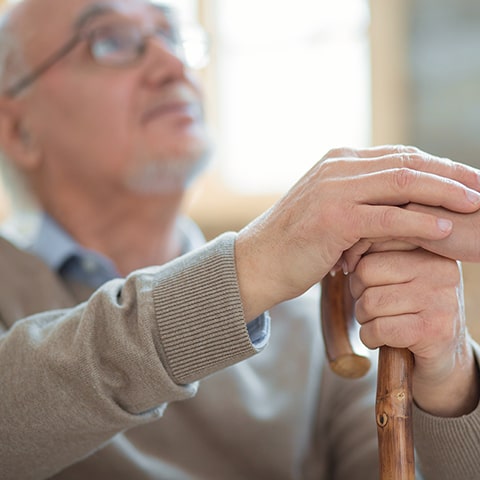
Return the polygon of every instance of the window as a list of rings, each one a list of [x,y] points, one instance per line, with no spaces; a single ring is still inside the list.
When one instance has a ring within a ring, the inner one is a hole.
[[[371,136],[370,103],[369,9],[367,0],[298,0],[294,2],[283,0],[206,0],[207,8],[211,8],[210,17],[214,19],[213,26],[215,87],[214,98],[216,126],[216,165],[229,188],[241,194],[278,193],[288,188],[332,147],[369,145]]]

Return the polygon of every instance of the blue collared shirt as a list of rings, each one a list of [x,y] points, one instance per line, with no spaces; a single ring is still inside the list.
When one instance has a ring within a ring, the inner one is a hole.
[[[112,261],[105,256],[81,246],[49,216],[45,215],[42,219],[37,233],[28,250],[40,258],[53,270],[59,273],[62,277],[76,280],[96,289],[107,281],[120,276]]]
[[[53,270],[59,273],[62,277],[74,280],[90,286],[95,289],[108,281],[121,276],[118,272],[113,262],[107,257],[92,250],[84,248],[77,242],[46,213],[41,220],[37,232],[27,250],[40,258]],[[199,247],[206,242],[201,232],[195,224],[186,218],[180,217],[177,226],[181,235],[182,243],[182,254]],[[259,349],[263,348],[268,340],[270,332],[270,319],[266,312],[246,325],[253,345]]]

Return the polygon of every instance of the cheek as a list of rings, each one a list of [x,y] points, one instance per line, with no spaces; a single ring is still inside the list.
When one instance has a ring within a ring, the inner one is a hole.
[[[128,129],[127,110],[118,103],[108,98],[93,97],[89,95],[81,95],[80,91],[76,96],[50,97],[55,98],[55,102],[43,101],[36,109],[36,123],[43,142],[47,142],[47,146],[53,154],[57,149],[63,155],[98,157],[100,155],[112,155],[114,152],[127,149]]]
[[[88,69],[84,69],[70,67],[68,74],[60,74],[48,76],[48,83],[42,84],[39,101],[44,103],[39,108],[50,110],[51,116],[59,122],[65,122],[65,126],[79,127],[87,131],[97,130],[100,124],[103,131],[111,123],[118,123],[122,116],[127,116],[129,108],[129,101],[126,93],[132,90],[126,82],[110,81],[105,75],[100,76],[99,72],[93,72]]]

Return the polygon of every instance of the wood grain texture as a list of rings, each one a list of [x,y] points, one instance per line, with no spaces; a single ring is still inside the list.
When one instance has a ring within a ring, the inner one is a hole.
[[[371,364],[369,358],[362,353],[364,349],[359,346],[358,327],[354,315],[354,303],[348,288],[348,278],[341,273],[334,275],[328,275],[322,280],[321,317],[322,329],[328,361],[332,370],[340,376],[348,378],[359,378],[367,373]]]
[[[377,381],[377,395],[375,408],[379,446],[380,480],[415,480],[415,471],[412,414],[412,404],[413,400],[412,385],[413,355],[406,349],[396,349],[385,346],[380,348]],[[336,373],[347,378],[357,378],[365,374],[370,366],[370,360],[354,349],[354,345],[358,342],[358,329],[354,315],[354,302],[349,290],[347,277],[338,273],[334,276],[328,274],[322,281],[321,310],[321,321],[327,357],[331,368]]]
[[[412,415],[412,404],[413,400],[412,387],[413,356],[408,349],[396,349],[385,346],[380,348],[377,382],[376,415],[378,438],[379,445],[380,475],[381,480],[413,480],[415,476],[415,466]]]

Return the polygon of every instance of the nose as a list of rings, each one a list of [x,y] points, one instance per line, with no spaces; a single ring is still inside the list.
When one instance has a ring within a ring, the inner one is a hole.
[[[147,79],[148,83],[154,86],[173,79],[181,79],[186,77],[186,67],[184,62],[179,53],[174,50],[165,39],[157,36],[152,36],[147,39],[146,53],[147,61]]]

